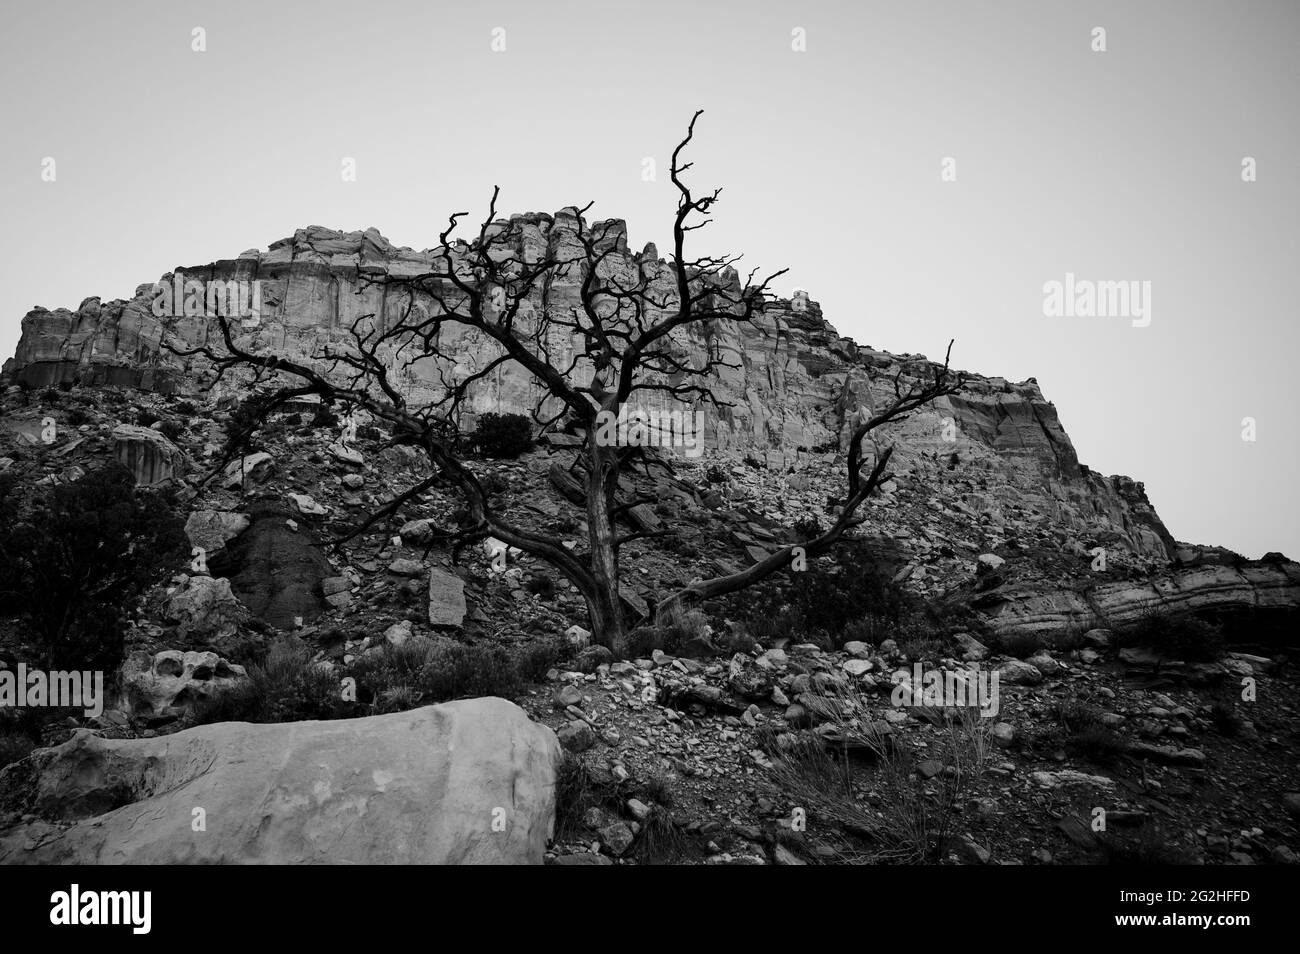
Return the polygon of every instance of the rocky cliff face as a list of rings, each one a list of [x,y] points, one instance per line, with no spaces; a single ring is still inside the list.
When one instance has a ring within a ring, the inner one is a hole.
[[[1068,530],[1086,546],[1106,546],[1152,563],[1167,562],[1175,545],[1138,483],[1125,477],[1102,477],[1081,465],[1055,410],[1033,378],[1021,383],[973,375],[965,392],[881,430],[876,441],[895,444],[895,470],[919,474],[958,467],[975,478],[975,489],[960,502],[979,518],[998,523],[1009,505]],[[853,426],[892,396],[894,378],[924,374],[931,365],[924,357],[884,353],[842,337],[826,322],[817,303],[781,301],[764,311],[754,327],[698,328],[676,338],[677,348],[697,362],[711,351],[739,367],[719,369],[711,385],[727,409],[704,409],[706,447],[719,452],[756,457],[769,466],[798,472],[819,464],[843,447]],[[161,279],[259,283],[261,320],[242,334],[243,345],[307,360],[327,344],[343,341],[356,318],[386,327],[410,308],[432,308],[377,278],[416,275],[431,267],[432,253],[393,247],[376,231],[342,233],[312,226],[273,244],[267,252],[247,251],[236,258],[177,270]],[[160,317],[154,315],[155,285],[141,285],[130,301],[87,299],[75,310],[37,308],[24,317],[18,352],[4,367],[5,380],[39,386],[74,380],[84,385],[124,385],[167,392],[210,391],[212,373],[202,359],[180,359],[159,345],[168,336],[191,348],[219,335],[215,320],[200,314]],[[401,384],[413,402],[431,398],[448,382],[472,374],[498,355],[493,344],[469,329],[443,339],[449,361],[421,360],[401,373]],[[572,248],[582,224],[568,208],[555,215],[523,214],[502,222],[525,253]],[[528,411],[543,397],[536,382],[516,369],[504,367],[471,391],[471,412]],[[607,233],[616,250],[615,265],[669,282],[672,271],[650,244],[640,254],[629,252],[621,222]],[[539,291],[522,316],[524,323],[547,311],[563,313],[578,300],[577,276],[558,277]],[[547,342],[557,361],[566,362],[580,349],[564,338]],[[575,376],[589,376],[592,370],[579,364]]]

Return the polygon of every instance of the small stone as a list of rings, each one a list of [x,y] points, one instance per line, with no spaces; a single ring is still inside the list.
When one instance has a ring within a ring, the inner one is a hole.
[[[998,722],[992,728],[991,733],[994,743],[1004,748],[1010,747],[1014,744],[1016,732],[1014,728],[1011,724],[1004,722]]]
[[[1042,682],[1043,677],[1042,672],[1033,665],[1019,660],[1010,660],[998,667],[997,672],[1000,682],[1010,685],[1032,685]]]
[[[851,676],[856,677],[863,676],[873,668],[873,664],[869,661],[857,658],[846,660],[840,667]]]
[[[943,763],[937,760],[932,759],[923,761],[917,765],[916,769],[918,773],[923,779],[928,780],[936,776],[942,772],[944,768]]]
[[[615,857],[621,856],[631,845],[634,839],[633,831],[626,823],[619,821],[599,829],[598,833],[604,847]]]
[[[989,654],[988,648],[969,633],[958,633],[952,639],[962,651],[962,657],[964,661],[981,661],[987,658]]]
[[[1086,645],[1094,649],[1108,649],[1112,644],[1114,636],[1113,630],[1098,628],[1090,630],[1083,635],[1083,640]]]
[[[564,709],[570,706],[576,706],[581,705],[583,697],[581,692],[575,687],[571,685],[565,685],[556,689],[553,695],[553,700],[557,708]]]
[[[394,647],[400,647],[412,636],[412,625],[410,621],[403,620],[388,627],[383,634],[383,639],[390,645]]]
[[[592,747],[596,741],[595,732],[589,724],[580,720],[572,720],[560,728],[557,733],[557,737],[564,748],[574,752],[582,752]]]
[[[288,496],[293,502],[299,513],[305,515],[324,515],[328,513],[328,509],[319,503],[311,496],[306,494],[290,493]]]

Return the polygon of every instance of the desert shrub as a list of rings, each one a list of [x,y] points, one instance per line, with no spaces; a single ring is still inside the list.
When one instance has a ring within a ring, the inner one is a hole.
[[[1084,646],[1084,634],[1092,627],[1073,625],[1053,635],[1049,641],[1051,648],[1060,652],[1067,652],[1079,649]]]
[[[57,388],[51,386],[44,389],[41,393],[41,403],[48,405],[54,405],[58,403],[60,394]]]
[[[729,475],[722,467],[717,464],[710,464],[707,468],[705,474],[705,481],[709,484],[715,485],[727,483],[730,479]]]
[[[825,532],[821,523],[815,515],[809,515],[794,522],[793,529],[797,539],[802,540],[812,540]]]
[[[1210,721],[1220,734],[1229,737],[1239,735],[1245,721],[1237,714],[1233,702],[1220,699],[1211,704]]]
[[[41,721],[48,711],[29,708],[20,709],[0,707],[0,769],[24,758],[41,743]]]
[[[478,419],[472,438],[473,446],[484,456],[496,458],[515,458],[529,449],[533,445],[532,422],[525,416],[511,413],[503,414],[487,412]]]
[[[531,577],[524,584],[526,590],[541,599],[548,600],[554,598],[556,591],[555,582],[548,576],[538,574]]]
[[[340,423],[337,415],[330,406],[322,403],[315,409],[311,423],[314,428],[330,430],[338,428]]]
[[[570,514],[562,514],[551,523],[551,530],[555,533],[562,535],[567,535],[572,533],[578,529],[580,525],[578,520]]]
[[[252,394],[240,402],[231,412],[224,426],[225,440],[222,452],[223,457],[231,456],[244,449],[256,449],[253,443],[255,434],[261,426],[272,405],[271,395],[261,394]]]
[[[311,649],[298,639],[282,638],[272,643],[262,661],[248,667],[248,682],[195,704],[191,718],[195,724],[225,721],[271,723],[338,718],[349,713],[353,707],[342,699],[340,682],[328,667],[313,662]]]
[[[113,462],[72,483],[55,486],[39,497],[25,517],[6,520],[0,528],[0,608],[22,618],[33,633],[47,668],[114,668],[121,658],[123,618],[133,601],[187,551],[187,541],[171,494],[135,489],[131,471]]]
[[[899,634],[895,637],[900,651],[911,661],[936,661],[945,654],[946,648],[944,641],[932,635],[926,634],[913,635]]]
[[[1011,633],[990,635],[988,642],[989,648],[995,653],[1006,655],[1019,659],[1024,659],[1035,654],[1044,648],[1045,642],[1041,634],[1029,632]]]
[[[841,644],[857,641],[872,645],[877,645],[886,638],[890,638],[891,632],[887,626],[883,625],[879,616],[865,616],[859,620],[852,621],[845,626],[840,635]]]
[[[173,411],[177,414],[189,417],[197,416],[198,412],[198,408],[191,400],[180,400],[173,407]]]
[[[538,682],[545,678],[548,671],[571,661],[575,654],[574,646],[566,639],[556,638],[532,643],[519,650],[515,659],[515,666],[519,679],[530,682]]]
[[[185,433],[186,429],[181,423],[175,420],[166,420],[158,422],[154,425],[154,429],[161,433],[170,440],[174,442],[178,441],[181,435]]]
[[[485,474],[479,477],[479,482],[485,494],[490,496],[502,493],[510,489],[510,482],[503,476],[493,471]]]
[[[360,425],[357,430],[357,437],[362,440],[377,441],[382,440],[382,432],[374,425],[367,424],[365,425]]]
[[[960,813],[981,777],[990,753],[987,725],[976,708],[959,708],[925,750],[879,730],[870,715],[877,703],[852,687],[833,696],[837,724],[844,730],[841,743],[829,746],[813,733],[801,732],[765,749],[773,754],[770,776],[793,804],[805,807],[811,819],[849,832],[866,843],[857,860],[919,863],[939,861],[961,821]],[[914,771],[920,759],[937,759],[946,769],[927,782]],[[849,757],[852,751],[865,751],[873,757],[873,766],[861,766]]]
[[[674,804],[675,796],[670,779],[667,775],[660,773],[654,773],[645,777],[641,785],[642,794],[653,803],[666,807],[670,807]]]
[[[846,628],[855,623],[854,638],[861,638],[864,625],[873,632],[884,633],[919,611],[915,600],[893,581],[894,569],[891,562],[858,541],[844,543],[827,556],[810,562],[806,571],[777,574],[733,597],[727,615],[744,623],[748,632],[761,643],[785,635],[797,642],[827,640],[833,645],[843,643]]]
[[[584,816],[592,808],[600,808],[617,812],[622,802],[619,784],[610,774],[592,769],[578,756],[565,752],[556,770],[556,808],[555,837],[556,841],[571,840],[582,837],[586,830]]]
[[[637,627],[628,632],[626,638],[627,654],[629,659],[648,658],[657,650],[667,652],[663,631],[653,625]]]
[[[337,714],[341,703],[340,683],[329,667],[312,663],[312,651],[299,641],[288,638],[275,641],[263,661],[249,668],[250,682],[260,701],[261,721],[278,722],[328,718]]]
[[[1046,741],[1063,744],[1072,753],[1102,766],[1112,764],[1126,751],[1127,746],[1122,737],[1103,722],[1101,709],[1076,697],[1069,697],[1057,703],[1053,711],[1055,726],[1047,729],[1043,734]]]
[[[37,744],[28,736],[20,734],[11,734],[0,732],[0,769],[1,769],[28,756]]]
[[[1120,635],[1120,645],[1146,647],[1168,658],[1189,661],[1214,661],[1224,653],[1224,641],[1221,628],[1191,615],[1153,612],[1145,615]]]
[[[652,805],[648,815],[642,822],[633,853],[638,860],[647,864],[664,865],[682,863],[691,853],[691,839],[683,828],[675,822],[669,810],[661,805]]]
[[[516,697],[523,688],[523,675],[504,647],[484,647],[458,643],[428,643],[422,640],[411,640],[399,647],[385,646],[378,652],[367,653],[352,665],[350,673],[356,680],[359,698],[381,711],[391,711],[468,697],[497,696],[509,699]]]

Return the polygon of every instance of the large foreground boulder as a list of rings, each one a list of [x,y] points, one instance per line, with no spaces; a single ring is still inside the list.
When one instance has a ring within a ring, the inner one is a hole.
[[[82,730],[61,746],[41,750],[0,772],[0,813],[32,813],[40,818],[0,831],[0,863],[62,864],[323,863],[356,864],[540,864],[553,825],[555,776],[560,750],[555,734],[508,701],[489,697],[352,720],[275,724],[219,723],[150,739],[108,740]]]

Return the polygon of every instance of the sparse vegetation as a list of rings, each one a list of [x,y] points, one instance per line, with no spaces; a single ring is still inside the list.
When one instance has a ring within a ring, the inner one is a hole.
[[[556,813],[555,836],[557,840],[570,840],[580,838],[588,834],[584,820],[587,812],[593,808],[617,812],[621,806],[621,792],[619,784],[606,772],[593,770],[580,756],[565,752],[556,770]]]
[[[355,709],[343,701],[338,680],[328,668],[313,663],[311,649],[297,639],[282,638],[272,643],[263,661],[248,667],[249,682],[239,688],[226,691],[196,705],[191,717],[195,724],[225,721],[242,721],[266,723],[338,718]]]
[[[810,562],[806,570],[772,578],[734,598],[725,616],[741,621],[750,635],[761,644],[770,645],[778,639],[815,643],[831,649],[853,638],[874,644],[893,635],[904,622],[922,612],[916,601],[892,580],[897,567],[863,543],[849,542],[827,557]]]
[[[1193,662],[1212,661],[1222,656],[1225,648],[1223,634],[1218,626],[1187,614],[1147,613],[1135,624],[1119,634],[1118,645],[1146,647],[1166,658]]]
[[[525,416],[511,413],[501,414],[489,412],[479,417],[472,438],[472,445],[486,457],[514,459],[527,451],[533,444],[533,423]]]
[[[174,500],[169,494],[136,489],[130,470],[111,462],[68,484],[57,485],[39,494],[28,509],[19,506],[12,481],[0,489],[0,510],[9,516],[0,527],[0,611],[21,617],[35,638],[43,664],[51,668],[101,668],[111,670],[121,660],[124,619],[135,599],[186,551],[186,540]]]

